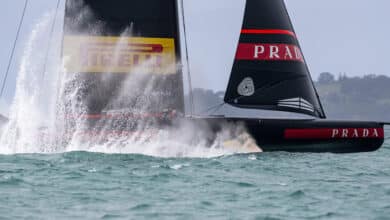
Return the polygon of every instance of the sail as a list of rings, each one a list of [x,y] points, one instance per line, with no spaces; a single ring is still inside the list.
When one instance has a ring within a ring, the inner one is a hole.
[[[224,99],[225,102],[235,107],[244,108],[285,111],[310,115],[316,117],[325,118],[325,114],[322,107],[303,56],[295,33],[283,0],[247,0],[242,29],[228,86]]]
[[[181,70],[177,64],[180,60],[180,36],[178,28],[177,7],[175,0],[98,0],[67,0],[66,5],[63,46],[63,56],[65,63],[66,74],[78,79],[77,83],[82,84],[83,88],[79,96],[86,105],[88,114],[99,114],[105,111],[124,109],[130,111],[142,109],[145,113],[156,113],[168,110],[173,110],[184,113],[184,105],[182,75]],[[69,86],[68,90],[72,90],[73,81]]]

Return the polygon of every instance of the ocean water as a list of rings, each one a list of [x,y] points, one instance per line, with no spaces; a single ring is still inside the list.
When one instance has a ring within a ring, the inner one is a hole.
[[[390,219],[390,143],[388,139],[383,148],[377,152],[354,154],[295,154],[283,152],[229,155],[207,158],[165,158],[131,154],[107,154],[87,152],[70,152],[58,154],[21,154],[0,156],[0,219],[227,219]],[[387,128],[387,137],[390,133]]]

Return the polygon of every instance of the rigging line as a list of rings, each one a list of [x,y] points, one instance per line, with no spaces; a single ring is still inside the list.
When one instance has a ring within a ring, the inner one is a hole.
[[[181,7],[181,13],[183,25],[183,29],[185,46],[186,59],[187,67],[187,71],[189,87],[190,105],[190,112],[192,118],[194,114],[194,104],[193,91],[191,74],[189,61],[188,46],[187,35],[185,19],[184,0],[182,0],[180,1]]]
[[[214,111],[209,114],[212,116],[223,107],[224,107],[226,103],[222,103],[217,107],[216,107]]]
[[[206,109],[201,112],[206,113],[207,113],[213,110],[213,114],[214,113],[224,106],[224,105],[227,103],[223,102],[222,103],[215,105]]]
[[[44,67],[43,65],[42,79],[44,79],[46,74],[47,69],[47,65],[49,54],[51,47],[51,46],[53,39],[54,32],[57,18],[58,13],[61,0],[57,0],[57,4],[54,16],[54,20],[53,20],[49,37],[49,43],[46,51],[45,58]]]
[[[25,2],[24,7],[22,12],[22,16],[20,20],[16,35],[15,40],[13,46],[8,64],[5,75],[2,82],[2,85],[0,93],[0,99],[3,95],[4,91],[7,79],[8,79],[8,77],[11,66],[15,52],[17,43],[20,35],[21,28],[23,24],[24,19],[29,0],[25,0]]]

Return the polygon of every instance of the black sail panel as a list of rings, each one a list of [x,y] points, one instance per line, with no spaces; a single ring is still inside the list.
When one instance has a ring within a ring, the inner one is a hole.
[[[184,112],[184,104],[182,74],[181,70],[177,64],[180,60],[180,43],[176,0],[67,0],[64,25],[63,54],[65,64],[66,74],[77,79],[83,88],[79,96],[86,105],[88,114],[99,114],[108,110],[142,110],[145,115],[152,115],[169,110],[180,112]],[[72,81],[67,89],[72,91]]]
[[[275,110],[300,113],[322,118],[326,118],[307,67],[283,0],[247,0],[243,24],[235,59],[224,101],[229,104],[236,107],[258,109]]]

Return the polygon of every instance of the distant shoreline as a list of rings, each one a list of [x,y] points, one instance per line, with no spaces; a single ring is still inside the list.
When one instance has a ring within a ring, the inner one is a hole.
[[[368,75],[361,77],[349,77],[345,75],[341,75],[336,78],[332,73],[321,73],[318,80],[315,84],[328,117],[332,119],[370,120],[377,121],[390,121],[390,77],[382,75]]]

